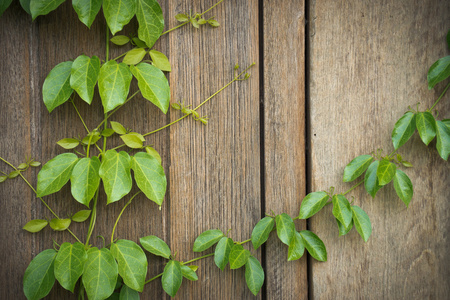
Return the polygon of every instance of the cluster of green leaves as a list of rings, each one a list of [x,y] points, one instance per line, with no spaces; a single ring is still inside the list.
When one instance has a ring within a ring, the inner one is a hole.
[[[42,219],[35,219],[28,222],[23,228],[25,230],[29,232],[34,233],[41,231],[43,229],[49,224],[52,229],[56,231],[63,231],[68,229],[72,221],[80,223],[86,221],[89,217],[91,213],[91,210],[81,210],[66,219],[53,218],[50,221]]]
[[[171,104],[171,106],[173,109],[181,111],[185,116],[191,115],[195,121],[198,121],[204,124],[205,125],[209,124],[208,123],[209,118],[206,116],[202,116],[201,118],[197,111],[189,108],[192,105],[185,105],[184,101],[181,103],[179,103],[175,102]]]
[[[27,157],[24,163],[19,164],[19,165],[15,170],[8,173],[7,173],[0,171],[0,173],[5,174],[0,176],[0,183],[4,182],[9,179],[13,179],[19,176],[22,172],[26,171],[29,167],[38,167],[42,164],[38,161],[34,161],[34,159],[30,158]]]
[[[215,17],[212,17],[208,19],[203,18],[202,14],[198,14],[198,13],[193,15],[186,13],[182,14],[177,14],[175,17],[179,23],[191,23],[193,27],[198,29],[202,25],[208,24],[212,27],[219,27],[220,23],[213,18]]]

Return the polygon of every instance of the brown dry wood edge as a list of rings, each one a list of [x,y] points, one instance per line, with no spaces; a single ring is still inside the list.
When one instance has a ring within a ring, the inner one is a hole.
[[[352,185],[341,183],[344,165],[358,155],[367,154],[379,147],[385,148],[385,155],[393,150],[390,134],[396,120],[412,105],[421,102],[419,107],[422,111],[430,107],[442,91],[444,84],[431,91],[427,89],[426,74],[430,65],[439,58],[448,54],[445,36],[450,27],[450,1],[383,1],[382,6],[379,2],[315,0],[311,2],[309,14],[311,20],[309,36],[310,42],[310,129],[312,151],[310,159],[312,191],[327,189],[331,185],[336,185],[336,191],[344,191]],[[450,293],[449,229],[449,164],[441,159],[435,149],[435,141],[427,148],[416,134],[399,152],[415,165],[414,169],[405,170],[414,184],[414,196],[408,210],[397,197],[392,185],[380,191],[374,200],[360,187],[353,192],[355,203],[367,212],[372,222],[373,233],[368,243],[364,243],[354,228],[346,237],[338,237],[338,230],[329,206],[311,219],[310,226],[325,242],[328,252],[328,263],[312,261],[311,298],[323,299],[446,299]],[[438,104],[439,119],[448,118],[450,110],[449,95]]]

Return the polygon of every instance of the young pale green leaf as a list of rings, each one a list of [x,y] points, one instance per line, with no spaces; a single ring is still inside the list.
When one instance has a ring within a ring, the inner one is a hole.
[[[255,257],[251,256],[250,256],[246,264],[245,265],[245,277],[247,285],[251,292],[256,296],[259,292],[264,282],[265,277],[263,268],[262,267],[260,263]]]
[[[369,166],[373,160],[373,157],[370,155],[361,155],[352,160],[345,168],[344,170],[343,179],[344,182],[350,182],[354,180],[364,173],[364,172]]]
[[[229,260],[229,255],[234,244],[233,240],[230,238],[226,237],[222,237],[218,243],[215,249],[214,256],[215,265],[223,271],[226,265],[228,264]]]
[[[364,183],[366,191],[374,198],[375,198],[376,194],[381,187],[379,184],[377,174],[377,170],[379,165],[379,161],[373,161],[367,170],[365,174]]]
[[[130,42],[130,38],[124,35],[117,35],[110,39],[111,42],[116,45],[122,46]]]
[[[65,149],[73,149],[77,147],[80,143],[77,139],[69,138],[64,138],[66,139],[62,139],[56,143],[58,144],[58,145]]]
[[[329,197],[327,193],[323,192],[312,192],[314,193],[309,193],[302,201],[299,214],[299,219],[305,219],[309,218],[315,214],[319,211],[325,206],[327,202]]]
[[[34,167],[38,167],[42,164],[41,163],[36,161],[32,161],[30,164],[30,166]]]
[[[72,221],[78,222],[82,222],[86,221],[89,217],[91,213],[91,210],[80,210],[71,217]]]
[[[7,177],[10,179],[16,178],[18,175],[19,177],[20,171],[15,170],[15,171],[10,172]]]
[[[72,4],[74,9],[78,16],[79,20],[89,28],[90,28],[92,24],[102,5],[103,0],[72,0]]]
[[[78,242],[71,244],[66,242],[62,244],[55,259],[54,266],[54,271],[55,277],[64,289],[65,288],[73,293],[76,284],[78,280],[81,276],[83,272],[85,263],[87,259],[87,254],[84,245]]]
[[[428,83],[428,88],[431,89],[438,83],[446,79],[450,76],[450,56],[446,56],[446,57],[441,58],[438,60],[429,68],[427,77]]]
[[[152,236],[148,236],[140,238],[140,242],[143,248],[153,254],[159,256],[161,256],[167,259],[170,259],[171,252],[169,246],[161,239],[155,236],[151,235]]]
[[[143,48],[137,48],[130,50],[125,56],[122,62],[128,65],[135,65],[141,62],[146,54],[147,53],[145,49]]]
[[[88,258],[84,266],[84,269],[82,277],[82,281],[86,291],[89,300],[99,300],[108,298],[114,291],[116,285],[118,274],[118,265],[108,249],[104,248],[100,249],[93,247],[87,251]]]
[[[118,264],[118,270],[119,274],[123,279],[124,283],[129,287],[137,291],[142,292],[144,287],[148,264],[146,256],[144,252],[141,247],[134,242],[129,240],[125,240],[121,239],[111,245],[111,253],[116,260]]]
[[[190,21],[193,27],[197,29],[199,28],[199,26],[198,22],[195,18],[191,18]]]
[[[55,218],[51,220],[49,224],[52,229],[56,231],[62,231],[67,230],[71,223],[71,219],[59,219]]]
[[[149,53],[153,63],[153,65],[160,69],[160,70],[165,71],[171,72],[171,67],[170,63],[168,59],[164,54],[160,52],[155,50],[151,50]]]
[[[83,146],[84,145],[87,146],[88,144],[92,145],[96,143],[101,137],[99,132],[98,131],[94,131],[90,133],[85,137],[83,138],[81,142]]]
[[[34,1],[30,1],[30,10],[32,17],[33,22],[39,15],[46,15],[50,12],[54,10],[66,0],[32,0]]]
[[[36,219],[28,222],[23,228],[25,230],[32,233],[35,233],[40,231],[48,225],[48,220]]]
[[[104,108],[104,112],[106,113],[123,104],[124,104],[129,93],[129,89],[132,78],[132,75],[129,68],[126,64],[122,63],[118,64],[116,61],[112,60],[106,63],[101,67],[99,75],[98,80],[99,91],[102,102]]]
[[[220,25],[221,24],[217,21],[213,19],[209,19],[211,20],[208,20],[208,24],[213,27],[219,27]]]
[[[162,161],[161,157],[157,151],[153,148],[149,146],[146,146],[145,149],[148,154],[157,159],[160,164],[162,163]]]
[[[110,122],[110,123],[113,130],[118,134],[123,135],[127,133],[127,131],[124,126],[117,122],[113,121]]]
[[[57,156],[52,159],[45,164],[40,171],[38,175],[37,192],[38,197],[42,197],[56,192],[60,190],[69,180],[74,167],[78,161],[77,155],[72,153],[65,153]]]
[[[181,22],[182,23],[187,22],[189,21],[189,17],[185,14],[177,14],[175,17],[177,21]]]
[[[200,18],[198,21],[199,26],[200,25],[203,25],[207,23],[207,22],[204,18]]]
[[[164,270],[162,277],[162,286],[165,292],[171,296],[173,298],[176,294],[181,285],[182,281],[182,274],[181,265],[178,261],[170,260],[165,267]]]
[[[305,248],[306,248],[311,256],[317,260],[322,261],[326,261],[327,259],[327,253],[326,248],[323,242],[317,235],[312,232],[307,230],[304,230],[300,232],[300,234],[303,239],[304,244]]]
[[[1,16],[5,10],[9,7],[12,2],[12,0],[4,0],[0,2],[0,18]]]
[[[441,121],[436,121],[437,133],[436,137],[437,137],[436,147],[441,158],[447,161],[450,153],[450,129],[446,124]]]
[[[26,163],[22,163],[16,168],[20,169],[24,169],[27,168],[28,165]]]
[[[159,108],[160,108],[163,113],[167,113],[169,107],[170,95],[170,89],[168,81],[163,72],[159,69],[149,64],[145,63],[141,63],[135,66],[130,66],[131,71],[134,76],[138,81],[138,85],[143,97],[151,102]]]
[[[57,252],[52,249],[47,249],[38,254],[30,263],[25,272],[23,280],[23,288],[25,296],[29,300],[36,300],[41,299],[48,295],[53,286],[55,281],[54,268],[54,262]]]
[[[91,200],[94,196],[98,188],[100,181],[99,171],[101,163],[97,156],[90,158],[84,158],[80,159],[73,169],[70,179],[71,183],[71,192],[73,196],[78,202],[87,206],[88,207]]]
[[[345,227],[337,218],[336,220],[338,227],[339,233],[339,237],[340,236],[346,235],[353,227],[353,219],[351,222],[349,226],[347,227]]]
[[[352,205],[353,221],[355,227],[365,242],[367,242],[372,232],[372,229],[370,220],[367,214],[359,207],[354,205],[353,207]]]
[[[291,261],[300,259],[303,255],[305,246],[304,247],[303,239],[299,232],[296,231],[289,246],[288,253],[288,261]]]
[[[275,219],[276,223],[277,234],[280,240],[285,244],[289,246],[294,235],[295,231],[295,225],[291,217],[285,213],[281,213],[283,214],[277,215]]]
[[[47,76],[44,82],[42,91],[43,95],[43,101],[49,112],[51,112],[57,107],[65,103],[69,98],[73,92],[73,90],[70,86],[70,81],[72,64],[71,60],[66,62],[63,62],[54,67]]]
[[[126,145],[130,148],[137,149],[139,149],[143,147],[143,143],[139,138],[139,137],[133,134],[124,134],[126,135],[121,135],[120,137]]]
[[[245,265],[251,255],[250,251],[247,251],[249,250],[243,248],[243,246],[239,244],[235,244],[232,248],[229,255],[230,269],[237,269]]]
[[[113,135],[116,132],[111,128],[105,128],[107,129],[103,129],[101,133],[101,135],[105,137],[109,137]]]
[[[394,148],[396,150],[406,143],[411,137],[414,134],[416,126],[415,123],[415,114],[411,112],[406,112],[396,123],[393,130],[391,135]]]
[[[394,178],[394,187],[398,196],[405,204],[408,208],[408,206],[413,196],[413,186],[411,181],[409,177],[402,171],[398,169],[397,168]]]
[[[30,15],[31,15],[30,4],[31,0],[20,0],[20,4],[23,9]],[[9,1],[9,2],[13,2],[11,1],[13,0]],[[1,12],[0,15],[1,17]]]
[[[139,152],[134,155],[131,166],[134,172],[134,177],[137,185],[142,192],[151,200],[160,205],[162,204],[166,192],[167,182],[163,167],[161,165],[158,160],[149,154],[144,152]]]
[[[93,99],[94,89],[98,79],[101,64],[99,59],[96,55],[91,58],[85,55],[80,55],[82,56],[77,57],[73,63],[71,69],[70,84],[71,88],[75,90],[78,94],[86,103],[91,104]]]
[[[430,112],[420,112],[416,114],[416,126],[418,130],[420,136],[424,144],[427,145],[433,140],[436,135],[436,122],[433,116]]]
[[[161,8],[159,4],[156,0],[137,0],[137,7],[136,16],[139,24],[138,31],[138,36],[140,40],[144,41],[150,49],[162,34],[164,27],[164,19],[163,14]]]
[[[333,210],[332,212],[335,217],[347,228],[350,224],[352,220],[352,214],[350,204],[348,200],[342,195],[334,195],[332,199],[333,206]]]
[[[6,181],[8,178],[8,176],[0,176],[0,183]]]
[[[201,252],[206,250],[218,242],[224,235],[222,231],[217,229],[213,229],[215,230],[208,230],[202,233],[198,236],[194,242],[193,249],[194,252]]]
[[[396,166],[393,162],[392,164],[388,159],[384,159],[379,162],[379,164],[377,170],[377,175],[378,181],[380,186],[383,186],[389,183],[394,178],[396,170]]]
[[[181,266],[182,276],[185,278],[191,281],[196,281],[198,280],[198,276],[197,275],[189,266],[183,265]]]
[[[118,152],[114,150],[108,150],[104,155],[104,159],[99,170],[99,175],[102,179],[105,191],[107,195],[107,203],[109,204],[119,200],[130,192],[132,187],[131,168],[131,158],[125,151]]]
[[[140,298],[139,293],[136,291],[125,285],[123,285],[120,292],[119,299],[120,300],[139,300]]]
[[[251,239],[253,246],[255,250],[259,248],[260,246],[266,242],[269,237],[269,235],[273,229],[275,224],[274,218],[270,217],[265,217],[259,221],[254,228],[251,235]]]
[[[113,36],[118,31],[122,30],[123,26],[127,25],[134,16],[136,12],[136,0],[103,0],[103,10],[104,16]]]

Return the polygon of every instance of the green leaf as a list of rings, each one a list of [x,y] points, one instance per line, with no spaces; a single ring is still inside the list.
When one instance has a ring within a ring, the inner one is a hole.
[[[106,63],[101,67],[98,80],[99,91],[102,102],[104,108],[104,112],[106,113],[121,105],[125,103],[126,100],[129,93],[129,89],[132,78],[132,75],[129,68],[126,64],[122,63],[118,64],[116,61],[112,60]]]
[[[201,252],[208,249],[209,248],[218,242],[224,235],[222,231],[217,229],[215,230],[208,230],[199,235],[194,242],[193,251],[196,252]]]
[[[221,24],[217,21],[213,19],[209,20],[208,19],[208,24],[213,27],[219,27],[220,25]]]
[[[163,167],[161,165],[157,159],[147,153],[143,152],[140,152],[135,154],[132,160],[132,168],[134,172],[134,176],[136,183],[139,188],[146,196],[148,198],[153,201],[159,205],[161,205],[164,199],[165,194],[167,185],[167,182]]]
[[[197,275],[189,266],[183,265],[181,266],[182,276],[185,278],[191,281],[196,281],[198,280],[198,276]]]
[[[230,238],[226,237],[222,237],[218,243],[215,249],[214,256],[215,265],[223,271],[226,265],[228,264],[229,260],[229,255],[234,244],[233,240]]]
[[[127,25],[134,16],[136,12],[136,0],[103,0],[103,12],[107,23],[113,35],[118,31],[122,30],[123,26]]]
[[[30,5],[30,1],[32,0],[20,0],[20,4],[25,11],[30,15],[31,15]],[[10,2],[13,0],[9,1]],[[1,12],[0,15],[1,17]]]
[[[409,177],[402,171],[398,169],[397,168],[396,173],[394,179],[394,187],[398,196],[405,204],[408,208],[408,206],[413,196],[413,186],[411,181]]]
[[[87,157],[80,159],[73,169],[72,174],[70,178],[71,182],[71,192],[73,196],[78,202],[87,206],[88,207],[91,200],[94,196],[98,188],[100,181],[99,171],[101,163],[98,157],[94,156],[91,158],[87,158]]]
[[[392,137],[393,145],[396,150],[406,143],[411,137],[414,134],[416,125],[415,124],[415,115],[411,112],[406,112],[396,123],[392,132]]]
[[[130,38],[124,35],[117,35],[110,39],[111,42],[116,45],[122,46],[130,42]]]
[[[148,100],[161,109],[162,113],[167,113],[169,107],[170,95],[170,89],[168,81],[163,72],[154,66],[146,63],[141,63],[135,66],[130,66],[131,71],[136,79],[138,80],[138,85],[144,98]]]
[[[161,256],[167,259],[170,259],[171,252],[169,246],[161,239],[155,236],[151,235],[152,236],[148,236],[140,238],[140,242],[143,248],[153,254],[159,256]]]
[[[338,227],[339,233],[339,237],[340,236],[346,235],[353,227],[353,219],[351,222],[349,226],[347,227],[345,227],[337,218],[336,220]]]
[[[185,14],[177,14],[175,17],[177,21],[181,22],[182,23],[187,22],[189,21],[189,17]]]
[[[302,201],[299,214],[299,219],[305,219],[309,218],[315,214],[319,211],[325,206],[327,202],[329,197],[327,193],[323,192],[312,192],[314,193],[309,193]]]
[[[87,146],[88,144],[92,145],[96,143],[101,137],[99,132],[97,131],[91,131],[87,136],[83,138],[81,142],[82,144]]]
[[[60,190],[69,180],[73,169],[75,165],[78,161],[77,155],[72,153],[65,153],[57,156],[52,159],[45,164],[42,168],[38,174],[37,193],[38,197],[42,197],[56,192]]]
[[[38,167],[42,164],[40,162],[34,161],[30,163],[30,166],[34,167]]]
[[[32,0],[34,1],[30,1],[30,10],[32,17],[33,22],[35,20],[37,16],[42,15],[46,15],[50,12],[54,10],[66,0]]]
[[[8,178],[11,179],[16,178],[18,175],[19,177],[20,171],[16,171],[18,170],[14,171],[13,171],[8,174]]]
[[[436,137],[437,137],[436,147],[441,158],[447,161],[450,153],[450,129],[446,124],[441,121],[436,121],[437,133]]]
[[[28,222],[23,228],[25,230],[32,233],[35,233],[40,231],[47,226],[48,222],[47,220],[36,219]]]
[[[143,147],[143,143],[139,137],[133,134],[124,134],[126,135],[121,135],[120,137],[126,145],[127,146],[130,148],[137,149],[139,149]]]
[[[78,94],[86,103],[91,104],[93,99],[94,89],[98,79],[101,64],[99,58],[96,56],[90,57],[82,55],[75,59],[72,65],[71,71],[70,84],[71,88],[75,90]]]
[[[353,207],[352,205],[353,221],[355,227],[365,242],[367,242],[372,232],[371,223],[369,218],[367,214],[359,207],[354,205]]]
[[[84,269],[84,265],[87,259],[87,254],[84,245],[78,242],[71,244],[66,242],[62,244],[55,259],[54,267],[54,271],[55,277],[64,289],[65,288],[73,293],[76,284],[78,280],[82,274]]]
[[[153,148],[149,146],[146,146],[145,149],[148,154],[157,159],[160,164],[162,163],[162,161],[161,157],[157,151]]]
[[[245,265],[251,255],[250,251],[244,249],[242,245],[238,244],[237,244],[232,247],[232,248],[229,255],[230,269],[237,269]]]
[[[52,249],[47,249],[38,254],[30,263],[25,272],[23,280],[23,288],[25,296],[29,300],[36,300],[41,299],[48,295],[53,286],[55,281],[54,268],[54,262],[57,252]]]
[[[130,192],[132,187],[131,168],[131,158],[125,151],[118,152],[114,150],[108,150],[104,155],[104,159],[99,170],[99,174],[103,182],[104,188],[107,195],[107,204],[109,204],[118,201]]]
[[[163,31],[164,27],[164,19],[163,14],[161,8],[159,4],[156,0],[137,0],[137,7],[136,16],[139,24],[138,31],[138,36],[140,40],[144,41],[150,49],[158,39]]]
[[[246,264],[245,265],[245,277],[247,285],[251,292],[256,296],[260,290],[264,282],[265,274],[264,276],[264,271],[261,265],[258,260],[254,257],[250,256]]]
[[[416,126],[418,130],[420,136],[424,144],[427,145],[433,140],[436,135],[436,122],[433,116],[430,112],[420,112],[416,114]]]
[[[392,164],[388,159],[384,159],[379,162],[379,164],[377,170],[377,175],[378,181],[380,186],[383,186],[387,184],[394,178],[396,170],[396,166],[393,162]]]
[[[446,79],[450,76],[450,56],[446,56],[446,57],[441,58],[438,60],[429,68],[427,77],[428,83],[428,88],[431,89],[438,83]]]
[[[71,217],[72,221],[78,222],[82,222],[86,221],[89,217],[91,213],[91,210],[80,210]]]
[[[51,228],[56,231],[63,231],[67,229],[70,225],[71,223],[71,219],[60,219],[54,218],[49,223]]]
[[[361,155],[352,160],[345,168],[344,170],[343,179],[344,182],[350,182],[354,180],[364,173],[364,172],[369,166],[373,160],[373,157],[370,155]]]
[[[200,18],[198,21],[199,26],[200,25],[203,25],[207,23],[207,22],[204,18]]]
[[[178,261],[170,260],[165,267],[164,270],[162,277],[162,286],[165,292],[171,296],[173,298],[176,294],[181,285],[182,281],[182,274],[181,265]]]
[[[7,176],[0,176],[0,183],[5,181],[9,178]]]
[[[143,41],[136,37],[132,38],[132,44],[140,48],[147,48],[147,45]]]
[[[71,60],[66,62],[63,62],[54,67],[47,76],[44,82],[42,91],[43,95],[43,101],[49,112],[51,112],[57,107],[65,103],[70,97],[74,90],[70,86],[70,81],[72,64]],[[38,1],[33,1],[32,4],[36,2]]]
[[[445,119],[440,122],[444,123],[450,130],[450,119]]]
[[[120,292],[119,300],[139,300],[140,298],[139,293],[136,291],[125,285],[123,285]]]
[[[281,213],[283,214],[277,215],[275,219],[276,223],[277,234],[280,240],[285,244],[289,246],[294,235],[295,231],[295,225],[291,217],[285,213]]]
[[[195,27],[197,30],[199,27],[199,26],[198,22],[195,18],[191,18],[190,21],[194,28]]]
[[[134,242],[129,240],[119,240],[111,245],[111,253],[114,257],[118,263],[118,268],[119,274],[123,279],[124,283],[129,287],[137,291],[142,292],[144,287],[148,264],[146,256],[144,252],[141,247]]]
[[[117,122],[111,121],[111,126],[114,131],[118,134],[122,135],[127,133],[127,131],[124,126]]]
[[[114,130],[110,128],[105,128],[107,129],[103,129],[101,133],[102,136],[107,137],[113,136],[112,135],[116,132]]]
[[[160,70],[165,71],[171,72],[171,67],[170,63],[168,59],[164,54],[160,52],[155,50],[151,50],[149,53],[153,63],[153,65],[160,69]]]
[[[125,56],[122,62],[128,65],[135,65],[141,62],[146,54],[147,53],[145,49],[143,48],[137,48],[130,50]]]
[[[84,286],[89,300],[99,300],[107,298],[113,293],[117,281],[118,273],[118,266],[116,262],[108,249],[104,248],[100,249],[93,247],[87,251],[88,258],[85,264],[82,280]]]
[[[12,2],[12,0],[2,0],[0,3],[0,16],[2,15],[5,10],[9,7]]]
[[[71,138],[64,138],[66,139],[62,139],[56,143],[58,144],[58,145],[65,149],[71,149],[76,148],[79,144],[80,142],[78,140]]]
[[[116,292],[115,291],[112,295],[105,299],[108,300],[120,300],[120,293]]]
[[[260,246],[266,242],[269,237],[269,235],[273,229],[275,224],[275,222],[273,218],[269,217],[265,217],[259,221],[254,228],[251,235],[251,239],[253,246],[255,250],[259,248]]]
[[[90,28],[92,24],[102,5],[103,0],[72,0],[72,5],[78,16],[80,21],[84,24],[89,28]]]
[[[323,242],[317,235],[312,232],[307,230],[304,230],[300,232],[300,234],[303,239],[304,245],[307,250],[312,257],[319,261],[326,261],[327,259],[327,253],[326,248]]]
[[[379,184],[377,174],[377,170],[379,165],[379,161],[373,161],[367,170],[365,174],[364,183],[366,191],[374,198],[375,198],[376,194],[381,187]]]
[[[288,253],[288,261],[291,261],[300,259],[303,255],[305,246],[304,247],[303,239],[299,232],[296,231],[289,246]]]
[[[352,214],[350,204],[348,200],[342,195],[334,195],[332,199],[333,206],[333,210],[332,212],[335,217],[346,227],[347,227],[351,224],[352,218]]]

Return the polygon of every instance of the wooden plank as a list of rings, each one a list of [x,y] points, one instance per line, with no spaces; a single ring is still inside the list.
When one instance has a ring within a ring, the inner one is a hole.
[[[305,4],[303,0],[294,1],[264,1],[263,13],[264,73],[264,125],[265,205],[267,213],[272,210],[277,214],[286,212],[293,217],[298,216],[299,204],[305,193],[306,184],[305,179],[305,80]],[[308,299],[306,255],[299,261],[287,262],[287,247],[281,243],[274,232],[266,247],[266,278],[267,299]],[[306,222],[297,220],[297,230],[306,230]]]
[[[333,184],[338,193],[347,190],[351,185],[341,183],[343,169],[350,160],[358,155],[370,153],[378,147],[383,147],[385,156],[393,150],[390,135],[395,122],[409,108],[419,102],[422,111],[431,106],[443,88],[442,84],[435,90],[427,91],[426,75],[430,65],[448,52],[444,39],[450,26],[450,3],[439,1],[385,1],[381,2],[316,0],[312,2],[309,13],[311,21],[310,42],[310,87],[311,187],[313,191],[326,189]],[[446,299],[450,293],[449,274],[450,260],[448,256],[449,212],[449,165],[440,159],[433,143],[427,149],[416,134],[399,152],[416,167],[407,171],[415,187],[414,196],[408,210],[396,196],[392,184],[380,192],[373,201],[361,187],[351,193],[355,198],[355,204],[361,206],[371,217],[373,232],[368,243],[364,243],[355,230],[340,238],[329,206],[311,219],[310,226],[325,242],[328,252],[328,262],[322,263],[312,261],[311,291],[315,299]],[[438,107],[440,119],[449,117],[449,94]]]
[[[199,113],[210,117],[208,125],[204,126],[190,118],[170,127],[171,162],[170,173],[170,245],[177,253],[177,258],[185,261],[200,255],[192,252],[193,242],[200,233],[209,229],[219,228],[225,232],[231,228],[230,235],[236,241],[248,239],[254,226],[260,217],[260,175],[259,88],[258,67],[251,69],[252,77],[247,81],[233,84],[203,107]],[[172,101],[184,101],[195,106],[223,86],[233,78],[233,67],[237,62],[243,67],[258,61],[258,1],[225,1],[207,16],[215,16],[222,26],[215,29],[205,27],[198,30],[191,27],[185,27],[170,35],[170,57],[173,68],[171,75]],[[253,298],[244,281],[244,269],[232,270],[228,267],[222,272],[215,266],[212,257],[195,263],[199,266],[199,282],[183,282],[177,299],[242,299]],[[170,24],[175,26],[174,15],[190,10],[201,12],[214,4],[215,0],[177,1],[170,11]],[[170,117],[172,121],[180,117],[182,113],[170,111]],[[251,251],[260,260],[260,252]],[[246,249],[252,249],[251,244],[245,244]]]

